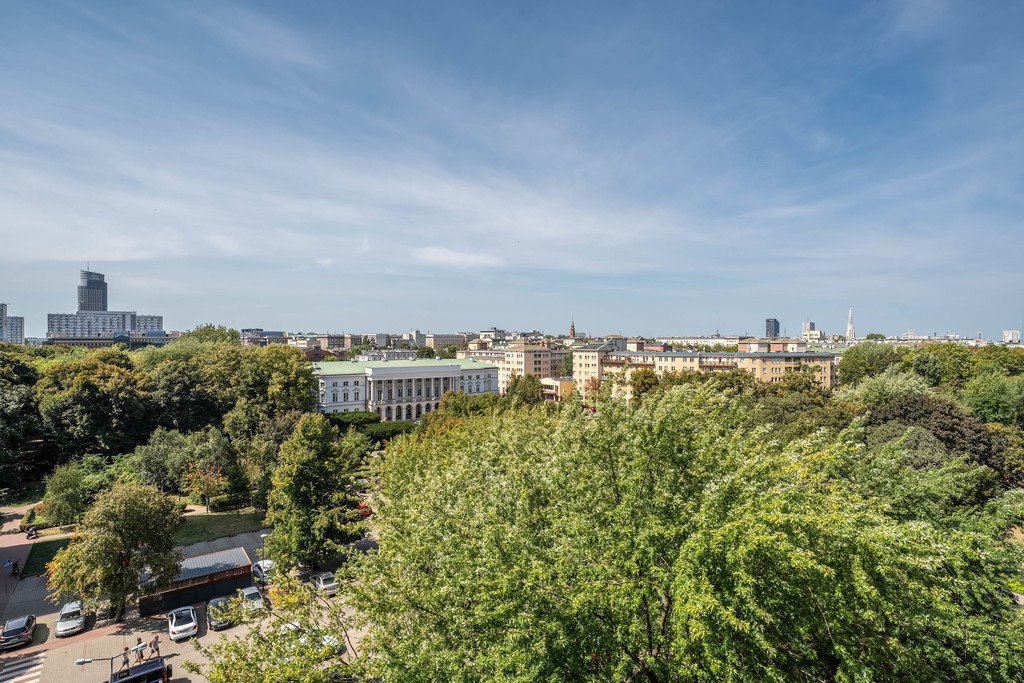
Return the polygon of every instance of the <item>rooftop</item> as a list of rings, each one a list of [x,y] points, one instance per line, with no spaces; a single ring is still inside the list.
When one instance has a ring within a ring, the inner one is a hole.
[[[463,370],[474,370],[497,369],[495,365],[471,359],[417,359],[413,360],[347,361],[333,361],[314,363],[313,368],[316,375],[364,374],[367,369],[384,368],[416,368],[420,369],[443,366],[458,366]]]
[[[645,357],[649,356],[666,357],[730,357],[753,358],[804,358],[821,359],[834,356],[837,354],[818,352],[715,352],[687,351],[656,352],[652,351],[644,352],[618,352],[612,355],[619,356],[628,356]]]
[[[243,547],[236,547],[228,549],[184,559],[181,564],[181,572],[172,580],[172,584],[239,568],[250,566],[251,560]]]

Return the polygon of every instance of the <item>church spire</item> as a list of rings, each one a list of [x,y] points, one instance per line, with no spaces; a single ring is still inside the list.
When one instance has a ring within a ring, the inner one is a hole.
[[[856,340],[852,307],[849,308],[847,331],[846,332],[846,338],[847,344],[851,343]]]
[[[575,332],[574,319],[571,319],[571,322],[569,330],[569,338],[571,339],[575,339]]]

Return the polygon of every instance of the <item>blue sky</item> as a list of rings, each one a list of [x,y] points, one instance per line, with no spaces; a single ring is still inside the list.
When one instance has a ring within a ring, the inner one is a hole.
[[[840,3],[717,2],[695,3],[252,3],[18,2],[0,1],[0,295],[34,335],[45,334],[45,313],[74,311],[77,272],[87,261],[109,277],[111,307],[163,314],[170,330],[207,321],[272,329],[343,331],[566,328],[570,317],[589,333],[661,334],[758,332],[770,315],[794,333],[806,316],[829,332],[844,332],[847,306],[854,306],[859,332],[946,331],[992,336],[1022,323],[1024,233],[1024,5],[1014,3],[898,2]]]

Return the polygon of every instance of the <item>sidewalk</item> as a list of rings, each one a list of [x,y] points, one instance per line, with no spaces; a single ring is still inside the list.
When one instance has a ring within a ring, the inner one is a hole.
[[[0,529],[0,565],[6,560],[17,561],[20,567],[24,567],[32,544],[18,528],[19,524],[31,505],[18,506],[20,507],[2,509],[1,513],[3,518],[3,523]],[[12,577],[10,568],[4,568],[0,567],[0,614],[4,614],[8,603],[11,599],[17,587],[19,577]]]

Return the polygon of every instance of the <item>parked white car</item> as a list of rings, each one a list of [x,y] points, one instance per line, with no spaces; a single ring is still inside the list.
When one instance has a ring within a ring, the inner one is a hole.
[[[260,560],[252,564],[252,575],[255,583],[259,585],[265,585],[270,582],[272,573],[275,567],[275,563],[271,560]]]
[[[55,637],[64,637],[76,634],[84,630],[86,621],[81,601],[74,601],[64,604],[60,609],[55,628]]]
[[[338,583],[334,574],[325,572],[315,575],[313,582],[316,588],[328,596],[335,596],[338,590]]]
[[[254,587],[241,588],[238,592],[240,597],[245,608],[252,611],[259,611],[267,608],[266,600],[258,588]]]
[[[198,634],[199,623],[195,609],[190,606],[177,609],[168,613],[168,620],[169,638],[173,641],[181,640]]]

